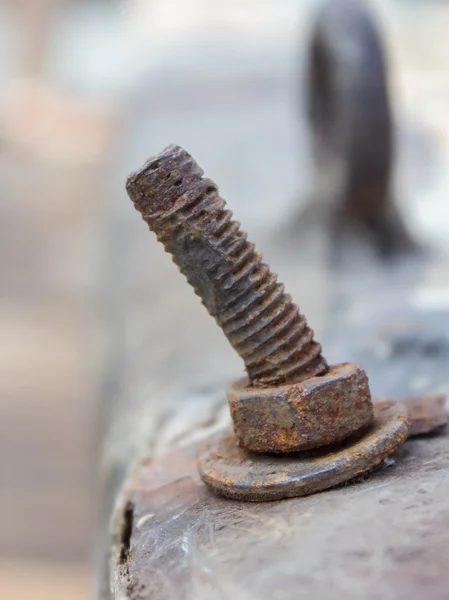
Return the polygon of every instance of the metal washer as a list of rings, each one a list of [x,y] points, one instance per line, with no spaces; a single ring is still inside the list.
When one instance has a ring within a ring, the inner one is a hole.
[[[327,447],[316,451],[282,455],[257,454],[248,452],[238,446],[234,434],[226,431],[216,435],[199,451],[198,466],[200,475],[205,484],[216,493],[229,498],[244,501],[268,501],[308,495],[330,488],[354,478],[373,469],[405,442],[411,427],[411,421],[406,405],[393,401],[379,406],[374,405],[375,419],[373,426],[361,436],[350,438],[337,446]]]

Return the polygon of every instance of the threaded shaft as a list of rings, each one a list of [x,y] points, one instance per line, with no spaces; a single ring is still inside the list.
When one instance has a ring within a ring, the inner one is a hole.
[[[250,381],[255,386],[273,386],[296,382],[327,372],[328,366],[321,354],[321,346],[313,340],[313,332],[308,326],[306,320],[267,265],[263,263],[253,244],[247,241],[247,234],[240,230],[240,224],[232,219],[232,212],[227,210],[225,201],[219,196],[217,185],[211,180],[203,177],[203,171],[186,151],[173,144],[146,163],[141,170],[130,175],[127,182],[127,191],[136,208],[183,273],[201,299],[208,312],[214,317],[233,347],[244,361]]]

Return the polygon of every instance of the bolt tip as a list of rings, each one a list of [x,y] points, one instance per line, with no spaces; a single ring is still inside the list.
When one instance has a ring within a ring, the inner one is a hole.
[[[186,150],[175,144],[171,144],[158,154],[148,159],[142,167],[128,176],[126,183],[126,189],[129,196],[139,211],[146,214],[168,210],[180,195],[184,193],[191,181],[201,179],[203,172]]]
[[[131,196],[137,188],[141,179],[150,172],[154,171],[160,167],[161,163],[165,164],[168,161],[172,162],[173,158],[181,154],[187,155],[187,152],[182,148],[175,144],[171,144],[158,154],[151,157],[146,161],[142,167],[135,171],[131,172],[127,178],[126,185],[126,189],[129,195]]]

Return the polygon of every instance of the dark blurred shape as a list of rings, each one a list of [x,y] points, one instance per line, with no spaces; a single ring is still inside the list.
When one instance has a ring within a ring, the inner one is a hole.
[[[373,243],[382,255],[389,256],[415,247],[394,205],[391,180],[394,163],[393,125],[391,112],[386,62],[382,45],[382,37],[368,8],[357,0],[330,0],[318,11],[312,31],[308,69],[308,114],[313,142],[313,152],[318,171],[326,176],[336,170],[339,180],[332,190],[332,208],[335,212],[336,230],[344,231],[348,225],[357,225],[372,237]]]

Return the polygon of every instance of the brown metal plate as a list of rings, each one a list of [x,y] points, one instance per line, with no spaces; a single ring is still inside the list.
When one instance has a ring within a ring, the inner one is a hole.
[[[198,462],[200,476],[206,484],[217,493],[230,498],[248,501],[267,501],[312,494],[340,484],[373,469],[396,450],[407,438],[411,425],[411,420],[406,407],[401,403],[392,403],[375,407],[375,421],[373,427],[361,437],[351,438],[343,444],[311,452],[281,456],[252,454],[239,447],[233,434],[226,432],[219,434],[200,450]]]

